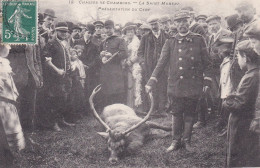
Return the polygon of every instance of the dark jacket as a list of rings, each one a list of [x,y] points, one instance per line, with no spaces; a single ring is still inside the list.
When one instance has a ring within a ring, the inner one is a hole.
[[[210,86],[211,66],[205,42],[201,35],[190,32],[187,36],[183,37],[178,34],[174,37],[167,40],[162,50],[161,56],[155,69],[153,72],[152,77],[158,78],[163,71],[165,66],[169,61],[168,82],[168,87],[167,91],[168,95],[181,98],[185,97],[194,98],[199,98],[202,92],[203,84]],[[147,85],[154,85],[154,80],[150,79]],[[204,73],[205,77],[202,77]]]
[[[146,82],[148,81],[153,71],[157,64],[158,60],[159,60],[163,45],[165,44],[165,42],[169,37],[162,29],[158,39],[155,37],[152,31],[146,34],[142,37],[138,51],[137,56],[143,60],[143,64],[144,78]]]
[[[223,104],[225,108],[226,108],[231,112],[232,112],[236,115],[244,117],[253,119],[254,116],[255,104],[258,92],[259,82],[259,68],[255,67],[256,68],[249,69],[245,74],[241,80],[239,84],[235,94],[234,95],[230,95]]]
[[[49,94],[49,95],[54,96],[63,96],[65,92],[69,90],[71,83],[69,82],[68,75],[70,72],[70,62],[68,54],[68,52],[60,43],[57,39],[54,39],[47,43],[43,50],[43,54],[42,55],[44,62],[43,74],[45,87]],[[47,65],[45,60],[46,56],[48,59],[48,57],[52,58],[52,62],[56,67],[60,69],[64,69],[66,73],[66,75],[62,76],[58,75],[54,70]]]
[[[205,39],[206,37],[206,32],[202,26],[200,24],[196,23],[194,25],[193,24],[191,28],[190,26],[190,31],[194,33],[195,33],[202,35]]]
[[[104,39],[101,35],[98,35],[94,34],[91,40],[92,42],[93,43],[98,46],[100,46],[100,45]]]
[[[100,84],[99,83],[99,76],[98,76],[100,69],[100,64],[99,51],[99,47],[96,45],[91,41],[90,40],[87,44],[83,39],[79,42],[79,45],[83,45],[84,47],[84,49],[80,58],[79,58],[83,63],[83,64],[88,66],[88,70],[86,67],[86,86],[85,88],[92,92],[93,87],[95,87],[94,85]]]
[[[125,91],[124,88],[124,81],[123,72],[122,68],[121,63],[122,60],[127,58],[127,50],[125,41],[121,38],[116,35],[111,35],[113,36],[108,37],[101,43],[100,48],[100,52],[105,51],[109,52],[113,54],[119,51],[119,52],[111,61],[106,64],[101,64],[100,79],[100,81],[102,85],[102,90],[104,94],[110,94],[108,95],[122,93]]]

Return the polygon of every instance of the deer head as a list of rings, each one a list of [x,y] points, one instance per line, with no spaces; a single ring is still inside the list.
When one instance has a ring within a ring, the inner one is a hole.
[[[134,125],[124,131],[120,132],[115,130],[111,130],[111,129],[101,118],[97,112],[94,105],[93,100],[94,96],[101,90],[101,85],[98,85],[93,91],[89,99],[90,106],[93,112],[96,119],[105,127],[107,131],[105,132],[99,132],[98,134],[107,139],[108,141],[108,148],[111,154],[108,162],[115,163],[118,161],[118,154],[124,151],[127,146],[127,143],[126,138],[132,131],[136,129],[140,126],[147,121],[150,116],[154,106],[154,102],[153,98],[152,93],[149,93],[149,94],[151,101],[151,106],[149,111],[147,114],[141,121]]]

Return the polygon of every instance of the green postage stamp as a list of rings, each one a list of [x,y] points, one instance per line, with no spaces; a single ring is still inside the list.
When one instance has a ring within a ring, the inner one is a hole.
[[[3,19],[2,30],[2,43],[19,44],[36,44],[37,40],[37,17],[38,19],[37,12],[37,1],[2,1],[2,15]]]

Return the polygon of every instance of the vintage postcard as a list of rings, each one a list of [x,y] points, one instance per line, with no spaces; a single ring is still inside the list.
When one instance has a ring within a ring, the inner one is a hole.
[[[0,0],[0,164],[0,168],[18,167],[25,168],[101,168],[109,167],[140,168],[159,168],[164,167],[179,168],[260,167],[260,11],[260,0],[255,0]]]

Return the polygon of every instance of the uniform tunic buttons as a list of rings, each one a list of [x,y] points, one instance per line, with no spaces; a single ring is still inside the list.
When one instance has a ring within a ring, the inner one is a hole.
[[[179,58],[180,62],[182,59],[183,58]]]
[[[181,52],[183,50],[179,49],[178,52]]]
[[[182,43],[180,39],[178,42],[178,43]]]
[[[192,51],[192,48],[190,48],[190,51]]]
[[[180,76],[180,79],[183,79],[183,76]]]
[[[194,60],[194,57],[191,57],[192,60]]]
[[[193,79],[195,79],[195,76],[192,76]]]
[[[184,69],[182,68],[184,67],[179,67],[180,70]]]
[[[194,69],[194,67],[191,67],[191,69]]]

